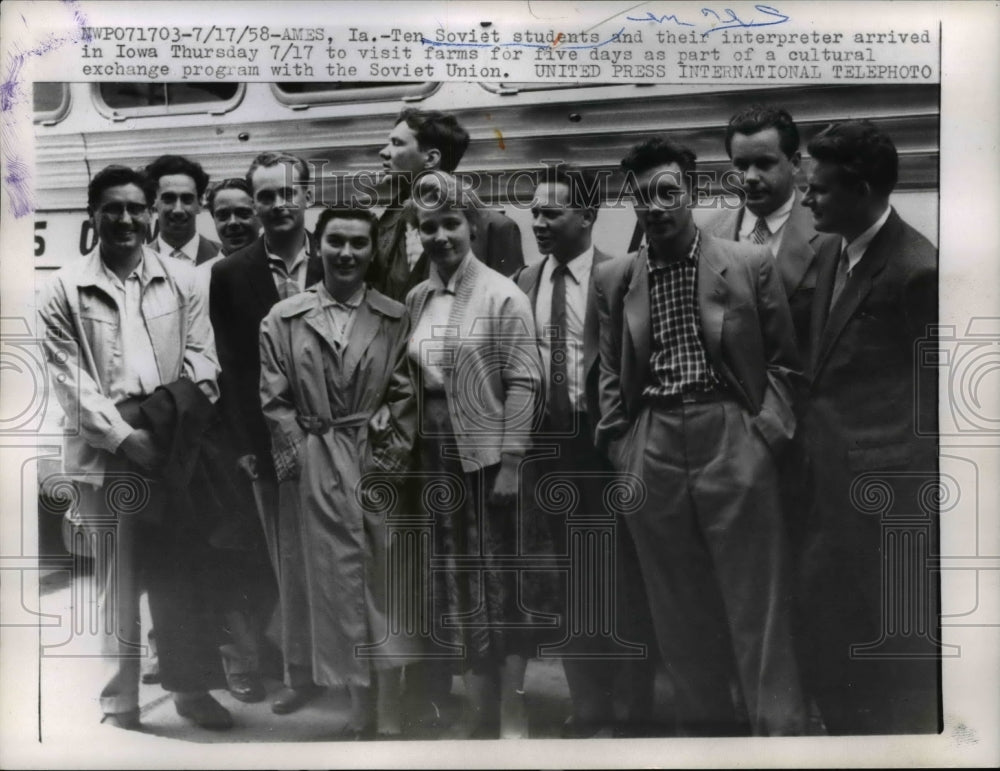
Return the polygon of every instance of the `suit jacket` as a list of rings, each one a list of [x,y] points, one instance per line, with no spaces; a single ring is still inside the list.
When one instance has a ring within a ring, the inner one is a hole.
[[[818,256],[817,288],[813,307],[809,396],[803,425],[811,456],[826,469],[823,476],[829,479],[840,469],[853,478],[859,472],[886,468],[927,470],[935,468],[937,415],[936,366],[921,366],[916,342],[929,335],[929,326],[937,323],[937,252],[934,246],[893,211],[850,275],[835,307],[829,309],[837,265],[840,238],[824,243]],[[932,436],[917,437],[915,421],[919,414],[920,426]]]
[[[613,258],[595,247],[584,324],[583,353],[584,389],[588,416],[592,427],[596,427],[600,418],[599,397],[599,363],[599,324],[594,276],[597,267]],[[521,269],[513,277],[515,282],[529,297],[533,315],[537,302],[540,279],[545,261],[544,259],[532,265]]]
[[[195,265],[199,266],[219,255],[221,249],[221,245],[200,235]],[[159,240],[155,239],[147,245],[154,251],[159,253]]]
[[[813,300],[816,283],[816,250],[821,242],[827,238],[814,229],[812,212],[802,204],[803,194],[797,189],[790,215],[782,229],[782,236],[776,259],[782,283],[788,299],[803,364],[809,361],[810,326]],[[746,207],[735,210],[724,210],[709,220],[704,227],[704,231],[720,238],[737,241]]]
[[[768,249],[721,240],[703,232],[697,276],[698,307],[702,337],[708,359],[735,399],[753,416],[753,425],[776,454],[792,437],[796,425],[792,397],[802,375],[789,308],[775,264]],[[612,442],[619,441],[642,410],[642,389],[650,383],[651,330],[648,273],[645,246],[639,252],[607,261],[594,270],[600,326],[600,407],[602,416],[596,432],[598,447],[614,459],[616,453],[608,451]]]
[[[273,474],[269,435],[262,413],[259,392],[260,368],[260,323],[279,298],[268,263],[263,236],[250,245],[220,260],[213,266],[209,294],[209,310],[219,352],[221,409],[237,455],[256,454],[259,469]],[[307,248],[309,254],[305,285],[310,286],[323,278],[322,262],[310,239]]]
[[[388,210],[379,222],[377,258],[370,277],[372,285],[392,299],[403,301],[407,293],[418,284],[428,278],[430,263],[426,254],[422,254],[412,268],[409,268],[406,250],[406,224],[416,224],[416,214],[411,198],[404,203]],[[471,244],[473,253],[482,263],[508,277],[524,266],[519,226],[502,212],[490,209],[479,209],[479,230]]]

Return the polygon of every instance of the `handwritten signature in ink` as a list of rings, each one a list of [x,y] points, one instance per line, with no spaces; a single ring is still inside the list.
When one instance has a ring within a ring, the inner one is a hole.
[[[703,7],[701,11],[702,18],[715,18],[712,28],[702,33],[703,37],[721,30],[740,28],[749,28],[775,25],[787,22],[791,18],[774,7],[762,4],[756,4],[754,9],[765,16],[765,20],[743,20],[732,8],[724,8],[721,13],[711,8]],[[671,22],[679,26],[694,27],[695,23],[682,20],[675,14],[658,15],[648,10],[645,17],[625,17],[630,21],[652,21],[659,24]]]

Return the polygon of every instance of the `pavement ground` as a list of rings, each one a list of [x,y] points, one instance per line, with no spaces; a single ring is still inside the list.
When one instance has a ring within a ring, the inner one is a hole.
[[[42,741],[92,740],[109,732],[123,733],[118,729],[100,724],[101,713],[97,698],[102,686],[102,670],[96,637],[79,633],[96,607],[89,577],[81,575],[70,579],[67,571],[59,571],[42,578],[40,612],[61,619],[60,624],[42,628],[40,676],[40,737]],[[140,685],[140,709],[144,735],[186,742],[214,743],[253,742],[329,742],[346,722],[350,700],[345,690],[331,689],[291,715],[274,715],[270,702],[282,684],[275,678],[264,681],[269,698],[254,704],[241,703],[224,690],[211,691],[213,696],[232,713],[235,725],[231,731],[213,732],[198,728],[176,713],[171,695],[158,685]],[[570,714],[571,704],[561,663],[556,658],[529,661],[525,686],[531,738],[558,738],[563,721]],[[445,725],[457,719],[466,704],[462,679],[455,676],[450,701],[440,706]],[[409,735],[414,739],[435,737],[419,730]],[[148,616],[144,621],[144,629],[148,628]]]

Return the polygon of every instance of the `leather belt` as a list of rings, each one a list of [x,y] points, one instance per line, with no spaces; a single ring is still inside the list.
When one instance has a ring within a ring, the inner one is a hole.
[[[689,404],[712,403],[722,401],[728,398],[728,394],[720,389],[714,389],[710,391],[691,391],[678,394],[662,395],[652,395],[643,397],[643,402],[653,407],[664,409],[674,408]]]
[[[369,412],[360,412],[337,418],[330,418],[321,416],[297,415],[296,422],[305,432],[316,435],[323,435],[334,429],[356,428],[364,426],[373,414]]]

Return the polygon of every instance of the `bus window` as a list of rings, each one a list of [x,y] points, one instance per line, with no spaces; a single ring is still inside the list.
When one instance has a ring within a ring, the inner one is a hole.
[[[68,84],[51,82],[35,82],[33,88],[33,101],[34,123],[52,124],[62,119],[68,111],[69,103],[69,93]]]
[[[103,107],[117,115],[147,116],[184,113],[222,113],[234,108],[239,101],[244,87],[238,84],[215,82],[166,83],[148,82],[114,82],[98,84],[97,89],[98,108]]]
[[[371,82],[367,81],[344,82],[272,83],[271,88],[277,100],[293,108],[300,108],[315,104],[326,104],[347,101],[419,101],[435,91],[440,86],[440,82],[426,82],[420,83],[384,81]]]

